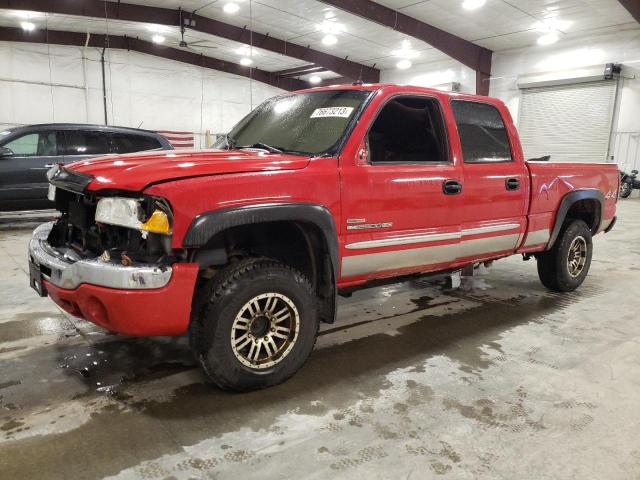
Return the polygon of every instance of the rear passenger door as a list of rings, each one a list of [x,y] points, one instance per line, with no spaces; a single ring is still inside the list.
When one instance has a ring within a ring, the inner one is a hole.
[[[529,192],[528,172],[521,158],[515,158],[506,125],[512,122],[505,122],[503,115],[509,115],[506,111],[502,112],[493,104],[472,100],[452,100],[451,103],[457,127],[463,160],[464,181],[461,210],[462,239],[460,247],[460,260],[497,256],[514,251],[526,229],[526,209]]]
[[[104,132],[95,130],[86,130],[74,129],[64,131],[64,163],[68,163],[90,157],[105,155],[111,153],[111,146],[108,132]]]

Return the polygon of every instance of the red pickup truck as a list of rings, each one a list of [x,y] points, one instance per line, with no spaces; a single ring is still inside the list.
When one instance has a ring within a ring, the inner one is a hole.
[[[613,228],[619,184],[618,168],[611,164],[569,164],[526,161],[508,108],[499,100],[408,86],[367,84],[315,88],[269,99],[238,123],[215,150],[140,153],[88,160],[54,168],[49,172],[50,194],[63,216],[36,229],[30,244],[31,285],[42,295],[48,295],[68,313],[126,335],[180,335],[188,331],[192,347],[207,375],[223,389],[250,390],[280,383],[297,371],[311,353],[320,322],[335,322],[337,294],[389,279],[438,271],[451,271],[514,254],[537,258],[540,281],[555,292],[577,289],[588,272],[592,254],[592,235]]]

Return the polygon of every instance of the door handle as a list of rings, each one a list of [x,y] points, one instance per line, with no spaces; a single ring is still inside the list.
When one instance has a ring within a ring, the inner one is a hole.
[[[51,168],[56,165],[53,163],[49,163],[51,164],[45,164],[44,167],[47,168]]]
[[[444,194],[449,195],[453,195],[462,193],[462,184],[456,180],[450,179],[443,182],[443,190]]]
[[[506,190],[511,191],[513,191],[518,190],[520,186],[520,182],[518,178],[514,177],[510,177],[505,179],[505,186]]]

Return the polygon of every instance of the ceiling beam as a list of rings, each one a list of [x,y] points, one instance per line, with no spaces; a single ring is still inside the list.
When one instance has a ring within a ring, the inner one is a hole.
[[[326,68],[312,64],[308,65],[277,71],[273,73],[283,76],[296,76],[311,73],[323,71],[327,71]]]
[[[633,17],[640,24],[640,0],[619,0],[623,6]]]
[[[161,45],[131,37],[123,36],[108,36],[101,34],[90,34],[88,46],[100,48],[104,47],[134,51],[184,63],[246,77],[279,88],[289,91],[310,88],[308,83],[298,79],[282,77],[271,72],[249,67],[188,51]],[[87,34],[75,32],[46,30],[39,30],[27,32],[20,28],[0,27],[0,41],[51,44],[74,46],[84,46],[87,39]]]
[[[292,43],[247,29],[195,14],[175,9],[100,0],[0,0],[0,8],[23,10],[97,18],[107,18],[115,20],[150,23],[168,26],[180,27],[182,19],[188,21],[187,28],[242,43],[283,55],[319,65],[352,79],[360,78],[367,82],[378,82],[380,70],[350,60],[315,50],[309,47]]]
[[[491,70],[492,51],[464,39],[397,11],[369,0],[318,0],[321,2],[368,20],[393,29],[404,34],[425,42],[466,66],[476,71],[476,92],[484,95],[488,94],[489,84],[488,80]]]
[[[330,78],[322,80],[320,83],[311,86],[321,86],[338,85],[351,84],[352,82],[351,80],[345,77],[339,77],[335,78]]]

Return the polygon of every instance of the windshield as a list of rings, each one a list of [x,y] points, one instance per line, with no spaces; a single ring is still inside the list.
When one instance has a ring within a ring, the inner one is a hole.
[[[314,155],[331,152],[340,142],[346,133],[350,123],[356,116],[371,92],[359,90],[326,90],[275,97],[263,103],[237,124],[227,136],[226,142],[222,141],[220,146],[225,145],[229,148],[255,147],[269,150]]]

